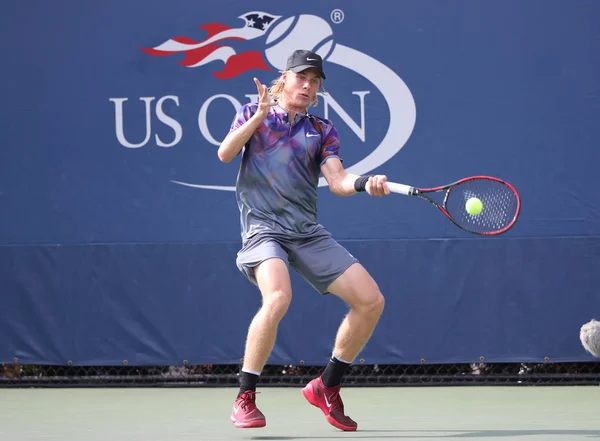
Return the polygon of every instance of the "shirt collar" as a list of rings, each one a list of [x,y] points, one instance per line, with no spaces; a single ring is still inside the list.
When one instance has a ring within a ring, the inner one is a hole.
[[[295,123],[299,121],[304,117],[310,117],[310,114],[306,111],[301,113],[296,113],[294,124]],[[287,118],[288,116],[288,111],[284,109],[278,105],[277,105],[272,108],[276,111],[275,112],[286,116]]]

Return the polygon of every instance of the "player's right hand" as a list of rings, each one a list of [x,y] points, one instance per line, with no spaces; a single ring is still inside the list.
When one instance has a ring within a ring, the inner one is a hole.
[[[374,175],[369,178],[366,185],[366,191],[370,196],[380,197],[390,195],[390,191],[387,185],[387,176],[383,175]]]
[[[259,96],[257,114],[261,115],[264,119],[268,115],[270,108],[278,104],[276,101],[271,100],[268,89],[266,85],[262,85],[258,79],[254,77],[254,81],[257,87],[258,95]]]

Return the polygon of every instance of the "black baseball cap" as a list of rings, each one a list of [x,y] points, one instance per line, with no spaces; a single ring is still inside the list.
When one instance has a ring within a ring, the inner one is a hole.
[[[314,68],[318,70],[321,77],[324,79],[326,78],[322,67],[322,58],[314,52],[307,50],[295,50],[289,57],[287,61],[287,66],[286,70],[290,70],[297,73],[310,68]]]

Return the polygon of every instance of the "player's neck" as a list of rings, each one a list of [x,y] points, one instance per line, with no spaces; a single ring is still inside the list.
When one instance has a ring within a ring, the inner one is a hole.
[[[288,115],[290,121],[294,121],[296,114],[301,113],[306,113],[307,108],[303,108],[295,106],[289,104],[285,98],[282,98],[279,102],[279,107],[280,107],[289,114]]]

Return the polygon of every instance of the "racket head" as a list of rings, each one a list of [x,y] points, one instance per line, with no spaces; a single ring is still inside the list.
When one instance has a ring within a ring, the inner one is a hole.
[[[442,205],[435,204],[455,225],[464,230],[471,233],[484,236],[493,236],[503,234],[514,226],[520,213],[521,204],[520,197],[517,191],[511,184],[498,178],[487,176],[472,176],[442,187],[419,189],[421,195],[430,192],[446,191]],[[483,205],[482,211],[475,215],[469,214],[466,209],[466,201],[473,197],[480,199]]]
[[[443,207],[455,223],[461,228],[475,234],[491,236],[504,233],[514,226],[520,213],[521,204],[519,194],[512,185],[498,178],[486,176],[475,176],[458,181],[448,188],[445,197]],[[482,200],[483,208],[480,214],[474,215],[469,214],[466,209],[465,204],[472,196]]]

